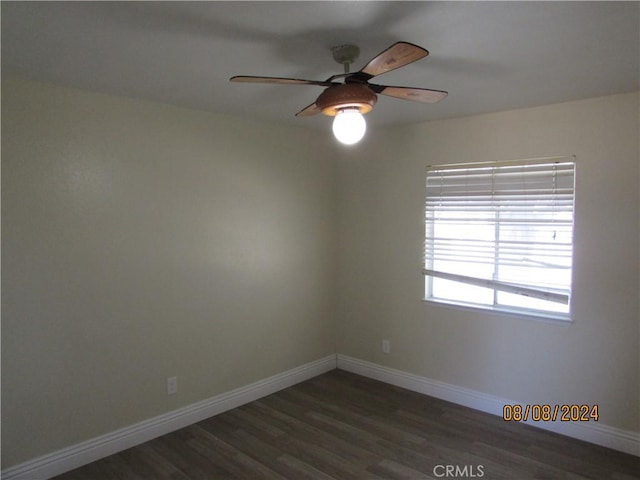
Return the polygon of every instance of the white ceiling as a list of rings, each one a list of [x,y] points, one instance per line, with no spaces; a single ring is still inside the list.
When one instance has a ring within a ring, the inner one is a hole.
[[[332,74],[342,73],[342,66],[333,61],[329,47],[352,42],[361,47],[361,57],[354,63],[355,70],[393,43],[402,40],[417,44],[432,52],[427,58],[376,78],[375,83],[449,90],[449,96],[438,104],[429,105],[381,96],[367,119],[372,126],[392,125],[561,102],[640,89],[640,2],[236,2],[1,2],[2,74],[17,73],[29,78],[95,91],[153,100],[187,107],[277,122],[327,127],[328,117],[296,118],[293,114],[314,101],[322,87],[229,83],[232,75],[264,75],[324,80]]]

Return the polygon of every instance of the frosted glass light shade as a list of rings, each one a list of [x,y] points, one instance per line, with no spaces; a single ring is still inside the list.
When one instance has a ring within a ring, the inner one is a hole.
[[[363,137],[366,131],[366,122],[362,114],[361,115],[357,109],[351,109],[347,108],[338,111],[335,117],[332,128],[335,138],[342,143],[348,145],[354,144],[360,141]]]

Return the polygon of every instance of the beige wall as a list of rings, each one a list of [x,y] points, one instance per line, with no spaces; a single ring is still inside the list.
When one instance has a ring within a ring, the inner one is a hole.
[[[156,104],[7,79],[2,84],[2,464],[6,467],[281,372],[335,352],[332,298],[335,177],[333,144],[325,144],[309,130],[274,126]],[[167,376],[178,376],[179,394],[166,396]]]
[[[337,150],[332,140],[307,129],[280,126],[5,78],[2,90],[2,457],[3,468],[184,406],[336,352],[523,403],[598,403],[603,424],[639,432],[639,208],[638,95],[629,94],[371,132],[359,147]],[[451,309],[422,302],[421,256],[424,177],[426,164],[508,159],[575,154],[577,158],[574,324],[567,327],[502,316]],[[165,377],[177,375],[180,393],[166,396]],[[392,341],[392,354],[382,355],[379,344],[384,337]]]
[[[574,403],[599,404],[602,424],[633,431],[640,431],[639,408],[639,232],[638,227],[639,155],[638,94],[626,94],[535,108],[440,121],[396,129],[370,137],[359,153],[339,162],[338,217],[339,254],[338,351],[343,354],[522,403]],[[422,246],[425,167],[429,164],[501,160],[573,154],[577,156],[573,324],[564,326],[487,313],[473,312],[423,302],[423,281],[420,271]],[[381,354],[380,340],[391,339],[391,354]]]

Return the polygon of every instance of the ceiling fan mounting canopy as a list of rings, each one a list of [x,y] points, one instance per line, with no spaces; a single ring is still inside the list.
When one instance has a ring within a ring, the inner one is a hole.
[[[335,61],[340,64],[344,65],[345,73],[349,73],[349,68],[352,63],[358,58],[360,51],[359,47],[355,45],[347,44],[332,47],[332,54]]]
[[[252,76],[233,76],[229,81],[248,83],[269,83],[295,85],[311,85],[327,87],[314,102],[297,113],[296,116],[310,116],[322,113],[334,117],[341,109],[357,109],[363,114],[369,112],[377,101],[377,94],[424,103],[436,103],[448,95],[446,91],[412,87],[380,85],[368,83],[373,77],[399,68],[414,62],[429,55],[426,49],[407,42],[397,42],[373,58],[360,71],[349,73],[349,67],[359,54],[359,48],[354,45],[343,45],[331,48],[335,61],[345,66],[345,73],[334,75],[323,81],[276,77]]]

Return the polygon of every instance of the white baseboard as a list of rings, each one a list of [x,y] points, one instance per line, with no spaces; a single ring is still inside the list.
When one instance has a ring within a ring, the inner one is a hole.
[[[347,356],[337,354],[337,368],[344,370],[420,393],[502,417],[504,405],[520,403],[423,377]],[[640,433],[628,431],[592,422],[587,423],[575,422],[534,422],[530,420],[526,424],[634,455],[640,456]]]
[[[0,477],[5,480],[28,480],[45,479],[55,476],[168,433],[263,397],[336,368],[336,355],[329,356],[225,393],[109,433],[6,469],[0,472]]]
[[[58,475],[160,436],[263,397],[331,370],[338,368],[447,401],[500,416],[504,405],[518,403],[510,400],[501,398],[401,371],[344,355],[338,354],[329,356],[231,391],[89,440],[0,471],[0,478],[7,480],[30,480],[45,479]],[[555,422],[529,422],[530,425],[634,455],[640,456],[640,433],[627,431],[595,423]]]

